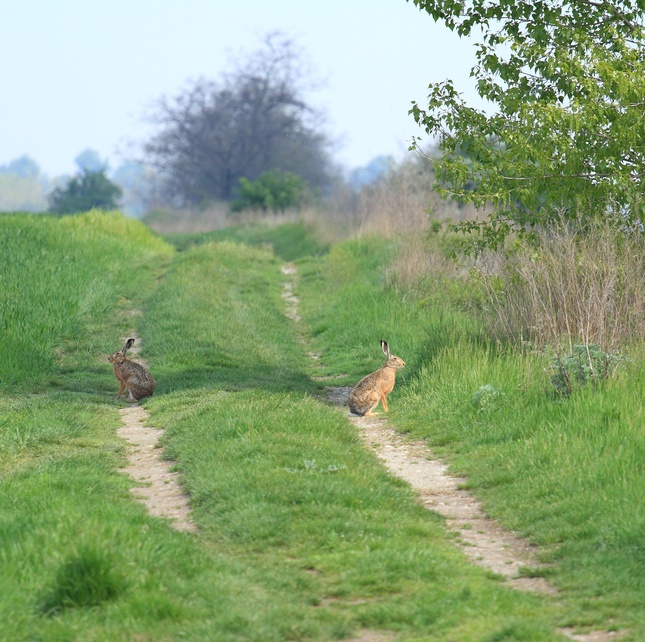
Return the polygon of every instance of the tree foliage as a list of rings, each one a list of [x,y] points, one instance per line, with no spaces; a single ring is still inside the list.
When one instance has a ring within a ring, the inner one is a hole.
[[[248,209],[257,209],[265,211],[282,211],[292,208],[299,208],[303,203],[306,196],[306,185],[300,177],[290,173],[271,170],[260,175],[257,180],[253,181],[241,177],[239,186],[240,196],[231,203],[231,211],[236,212]]]
[[[450,81],[431,85],[426,109],[415,103],[410,113],[428,134],[438,138],[442,156],[435,164],[442,191],[482,206],[492,205],[494,212],[487,222],[467,224],[466,229],[483,231],[488,245],[500,243],[511,228],[550,222],[554,216],[604,216],[611,212],[642,220],[645,167],[645,56],[643,20],[645,4],[630,0],[413,0],[414,4],[462,36],[469,36],[475,28],[481,28],[483,41],[477,45],[477,63],[472,70],[479,95],[491,104],[490,112],[468,106]]]
[[[0,174],[14,176],[27,179],[39,179],[41,176],[41,170],[37,163],[27,155],[23,155],[7,164],[0,166]]]
[[[56,188],[49,196],[49,211],[60,214],[67,214],[85,212],[95,208],[109,210],[117,208],[117,200],[122,196],[122,190],[105,176],[105,169],[99,171],[85,171],[70,180],[66,186]]]
[[[172,100],[162,100],[154,119],[161,129],[145,146],[149,160],[163,175],[168,201],[181,205],[198,205],[215,200],[232,200],[242,177],[254,182],[264,171],[277,170],[298,175],[313,188],[322,188],[330,181],[330,165],[326,137],[320,130],[320,116],[304,100],[304,69],[299,55],[291,41],[277,34],[266,36],[263,48],[256,52],[236,71],[218,83],[202,79]]]

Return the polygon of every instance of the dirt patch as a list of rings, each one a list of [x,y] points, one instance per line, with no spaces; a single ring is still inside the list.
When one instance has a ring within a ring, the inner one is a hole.
[[[361,630],[355,637],[349,638],[345,642],[393,642],[396,638],[395,634],[387,632],[381,632],[366,630]]]
[[[122,425],[116,434],[128,443],[128,465],[122,470],[139,484],[131,489],[134,496],[145,505],[151,515],[170,520],[172,527],[180,531],[196,532],[197,528],[190,518],[190,510],[187,496],[183,491],[179,482],[179,473],[172,471],[173,461],[163,460],[163,448],[158,444],[165,431],[148,425],[149,415],[143,407],[137,404],[133,404],[120,410]],[[136,341],[130,351],[136,355],[140,350],[140,341]],[[148,364],[138,357],[137,361],[147,368]],[[127,336],[136,338],[136,334],[132,332]]]
[[[579,634],[575,634],[572,629],[559,629],[558,632],[563,635],[576,642],[604,642],[619,641],[625,634],[625,632],[615,631],[616,632],[601,631],[597,631],[589,633]]]
[[[181,531],[196,532],[196,526],[190,519],[190,510],[187,497],[179,483],[179,473],[172,471],[173,462],[163,459],[163,449],[159,445],[159,440],[165,434],[163,430],[145,425],[149,417],[145,409],[135,403],[129,407],[119,410],[123,423],[117,435],[128,442],[128,465],[122,470],[139,484],[131,489],[134,496],[145,505],[149,513],[153,516],[169,519],[174,529]]]
[[[292,281],[284,281],[283,286],[282,297],[286,303],[285,314],[289,319],[296,322],[300,320],[299,312],[298,311],[299,301],[298,297],[294,295],[294,285]],[[281,272],[285,275],[294,275],[296,272],[296,267],[292,264],[284,264],[281,268]]]

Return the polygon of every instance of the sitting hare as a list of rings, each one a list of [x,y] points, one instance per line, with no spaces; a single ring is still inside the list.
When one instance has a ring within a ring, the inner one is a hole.
[[[381,346],[387,358],[384,366],[361,379],[351,392],[348,401],[350,410],[353,414],[367,417],[372,416],[372,412],[381,401],[384,412],[388,411],[386,396],[394,389],[396,371],[406,365],[400,357],[391,355],[386,341],[380,340]]]
[[[126,352],[133,344],[135,339],[129,338],[122,349],[112,354],[108,357],[108,361],[113,364],[115,375],[120,384],[120,387],[116,399],[118,400],[126,388],[128,392],[127,400],[131,402],[135,402],[145,397],[153,394],[156,385],[154,380],[150,373],[141,365],[126,358]]]

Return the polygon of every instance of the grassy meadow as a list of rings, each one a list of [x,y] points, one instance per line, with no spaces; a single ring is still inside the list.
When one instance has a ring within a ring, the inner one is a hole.
[[[454,473],[468,478],[468,488],[482,500],[486,512],[539,546],[548,569],[538,571],[562,591],[562,623],[568,626],[606,626],[632,630],[635,640],[645,638],[645,593],[643,589],[645,518],[641,499],[645,483],[645,426],[642,402],[645,392],[642,352],[636,347],[614,378],[580,389],[567,400],[556,394],[547,374],[550,356],[500,348],[463,308],[463,300],[444,291],[444,304],[437,310],[437,300],[407,296],[382,269],[377,269],[375,256],[387,256],[383,239],[368,239],[337,247],[303,281],[303,311],[306,322],[311,324],[314,349],[319,353],[328,373],[344,371],[350,384],[359,373],[350,365],[353,358],[366,371],[379,365],[378,336],[387,336],[392,351],[407,360],[392,397],[389,417],[400,431],[423,439],[449,462]],[[352,277],[340,278],[339,274],[368,274],[357,293]],[[351,298],[360,308],[360,324],[345,304]],[[363,354],[362,347],[371,347],[371,361]],[[340,320],[342,328],[329,321]]]
[[[636,353],[615,378],[563,400],[550,392],[544,357],[498,349],[464,303],[471,295],[460,287],[412,292],[398,284],[391,270],[401,251],[398,241],[374,236],[329,245],[318,241],[308,226],[250,227],[165,240],[117,213],[93,212],[76,217],[0,216],[4,268],[0,275],[1,345],[0,400],[0,639],[9,641],[352,640],[369,630],[384,640],[458,642],[563,641],[559,627],[620,629],[627,641],[645,639],[643,469],[642,360]],[[469,564],[439,516],[420,507],[408,485],[389,475],[358,437],[345,412],[326,403],[325,385],[350,385],[381,364],[380,337],[408,362],[390,399],[390,420],[399,430],[427,440],[467,481],[488,512],[541,547],[549,579],[560,591],[556,597],[511,591],[499,577]],[[155,395],[144,402],[152,424],[165,429],[164,450],[180,473],[199,532],[176,533],[165,520],[150,517],[129,493],[130,480],[118,471],[125,463],[125,445],[115,434],[119,425],[117,386],[107,356],[135,328],[157,384]],[[282,295],[286,279],[294,280],[302,320],[288,320]],[[281,273],[284,261],[295,263],[296,276]]]

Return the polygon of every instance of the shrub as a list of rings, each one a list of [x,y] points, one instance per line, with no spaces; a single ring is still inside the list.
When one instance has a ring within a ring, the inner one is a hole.
[[[240,178],[240,197],[231,203],[231,211],[236,212],[248,209],[257,209],[265,211],[283,211],[287,209],[297,209],[303,204],[306,192],[306,185],[302,178],[290,173],[274,170],[262,173],[256,181],[251,181],[246,178]]]
[[[503,394],[493,386],[489,384],[480,386],[472,395],[471,402],[474,408],[479,412],[487,412],[495,409],[497,403],[501,398]]]
[[[599,381],[607,378],[619,367],[624,363],[625,357],[619,353],[610,354],[602,351],[597,344],[575,344],[571,353],[565,356],[557,356],[552,360],[549,370],[551,383],[559,394],[566,397],[570,396],[576,386],[581,387],[591,382],[595,385]]]
[[[64,188],[56,188],[49,196],[49,211],[58,214],[68,214],[86,212],[94,209],[113,210],[117,208],[117,201],[122,195],[122,190],[105,176],[104,170],[97,171],[84,171],[81,175],[71,179]]]

